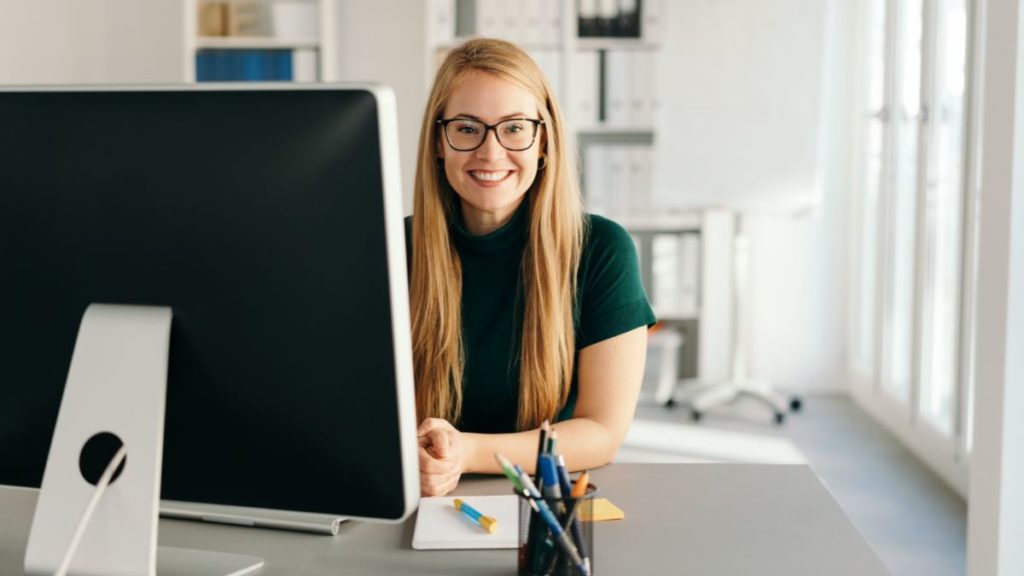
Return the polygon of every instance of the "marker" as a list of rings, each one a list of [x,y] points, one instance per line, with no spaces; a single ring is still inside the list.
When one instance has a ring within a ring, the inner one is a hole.
[[[492,533],[496,532],[498,525],[496,519],[482,514],[467,503],[460,499],[454,499],[454,507],[465,514],[488,532]]]
[[[511,462],[499,453],[495,453],[495,456],[501,467],[503,472],[513,483],[517,493],[522,492],[523,487],[519,479],[519,476]]]
[[[571,494],[572,498],[579,498],[585,496],[586,494],[589,483],[589,471],[584,471],[580,476],[573,487]]]

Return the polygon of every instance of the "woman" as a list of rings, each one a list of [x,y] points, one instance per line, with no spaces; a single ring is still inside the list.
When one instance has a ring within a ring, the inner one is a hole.
[[[472,39],[450,52],[438,72],[423,120],[411,229],[411,296],[422,495],[443,495],[455,488],[462,472],[501,473],[493,454],[500,452],[532,474],[535,464],[539,426],[545,420],[555,421],[559,450],[572,470],[601,466],[611,461],[631,423],[644,366],[647,328],[655,321],[640,282],[634,245],[625,230],[607,219],[583,214],[576,172],[566,144],[563,121],[550,87],[533,60],[511,43],[489,39]]]

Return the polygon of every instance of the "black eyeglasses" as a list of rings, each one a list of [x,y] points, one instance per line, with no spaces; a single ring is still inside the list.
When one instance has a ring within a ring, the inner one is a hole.
[[[524,118],[516,118],[504,120],[492,126],[480,121],[467,118],[452,118],[450,119],[439,119],[435,122],[443,127],[447,142],[454,149],[458,151],[471,151],[480,147],[485,141],[488,131],[493,130],[500,145],[510,151],[522,151],[531,147],[535,141],[539,125],[544,124],[544,120]]]

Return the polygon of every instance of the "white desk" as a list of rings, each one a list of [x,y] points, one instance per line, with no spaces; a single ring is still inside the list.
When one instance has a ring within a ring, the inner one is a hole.
[[[691,464],[616,464],[594,471],[593,480],[604,495],[625,510],[626,520],[596,524],[594,538],[594,568],[597,575],[673,574],[759,576],[871,576],[889,573],[808,466],[799,465]],[[159,544],[258,555],[267,560],[261,575],[317,576],[357,574],[475,575],[512,575],[517,571],[515,550],[459,551],[415,551],[410,548],[415,518],[401,525],[347,523],[336,537],[168,520],[160,520]],[[36,496],[35,491],[0,488],[0,575],[21,576],[22,561]],[[466,495],[509,493],[509,482],[503,478],[465,478],[456,493]]]

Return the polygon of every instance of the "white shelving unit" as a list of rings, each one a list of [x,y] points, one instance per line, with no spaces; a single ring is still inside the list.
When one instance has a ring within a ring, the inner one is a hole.
[[[293,80],[303,82],[328,81],[333,79],[337,46],[335,35],[336,0],[258,0],[263,7],[260,15],[267,20],[260,24],[261,34],[232,36],[201,36],[198,29],[199,13],[203,0],[185,0],[184,59],[186,63],[184,78],[186,82],[197,82],[196,58],[201,50],[293,50]],[[295,36],[275,30],[275,4],[310,5],[315,7],[317,35]]]

